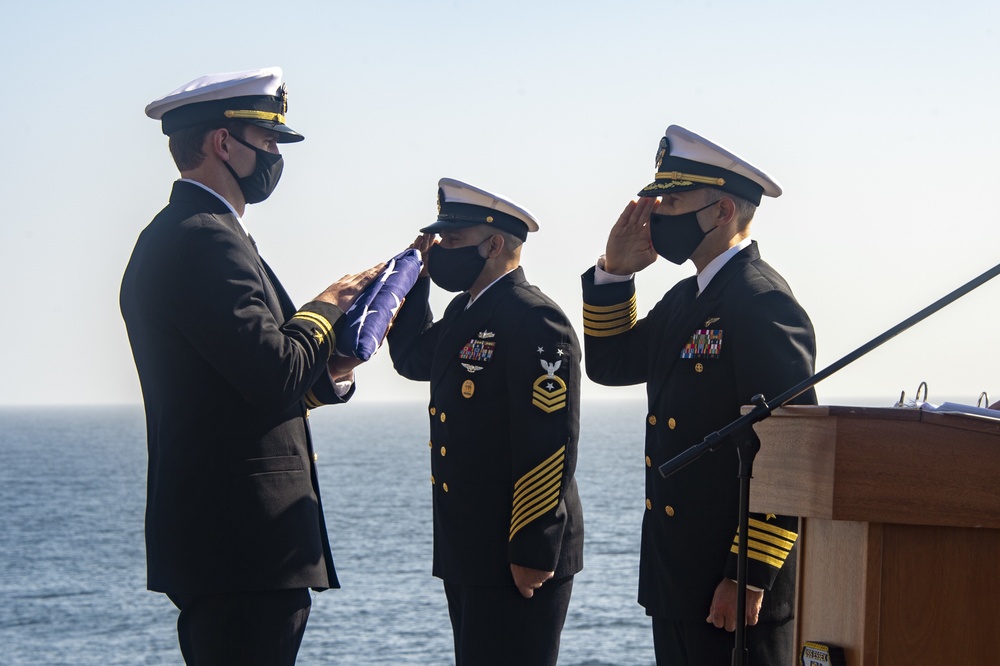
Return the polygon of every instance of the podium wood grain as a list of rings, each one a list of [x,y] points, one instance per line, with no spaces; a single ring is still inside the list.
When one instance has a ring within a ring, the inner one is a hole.
[[[753,510],[803,516],[800,532],[797,625],[798,645],[805,640],[828,641],[845,647],[850,666],[1000,664],[993,642],[1000,625],[1000,422],[907,409],[806,406],[782,408],[755,426],[763,445],[755,461],[750,503]]]

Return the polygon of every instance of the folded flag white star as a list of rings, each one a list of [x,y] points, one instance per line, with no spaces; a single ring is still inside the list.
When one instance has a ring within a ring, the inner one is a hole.
[[[418,279],[423,264],[419,250],[408,249],[389,260],[383,272],[359,294],[351,308],[345,313],[345,323],[337,338],[335,352],[343,356],[352,356],[367,362],[378,349],[388,332],[389,326],[407,294]]]

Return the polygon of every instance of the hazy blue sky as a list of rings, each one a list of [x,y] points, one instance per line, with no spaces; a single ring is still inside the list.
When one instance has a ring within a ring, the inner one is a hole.
[[[244,220],[294,299],[304,303],[335,279],[395,254],[435,215],[436,180],[447,175],[509,195],[537,214],[542,230],[529,239],[522,258],[528,277],[561,303],[581,331],[579,276],[603,250],[607,232],[626,202],[652,178],[656,145],[668,124],[678,123],[717,141],[773,174],[786,194],[763,202],[753,228],[764,257],[785,275],[817,327],[820,369],[1000,261],[998,77],[1000,4],[993,2],[652,2],[522,2],[189,2],[151,3],[98,1],[14,3],[3,11],[0,45],[8,91],[0,109],[4,138],[0,177],[4,219],[0,227],[0,274],[6,293],[0,348],[0,404],[135,403],[141,398],[117,302],[120,279],[137,234],[166,201],[175,172],[158,124],[143,115],[144,104],[202,74],[279,65],[290,88],[289,124],[308,138],[285,149],[286,170],[275,196],[250,210]],[[821,402],[873,397],[887,404],[927,380],[932,401],[974,402],[982,390],[1000,400],[1000,283],[997,279],[820,385]],[[424,398],[427,388],[396,377],[385,350],[359,372],[358,400]],[[659,261],[638,276],[639,311],[648,311],[671,283],[693,272]],[[587,383],[584,397],[640,396],[643,389],[606,389]],[[439,291],[433,300],[440,311],[448,298]]]

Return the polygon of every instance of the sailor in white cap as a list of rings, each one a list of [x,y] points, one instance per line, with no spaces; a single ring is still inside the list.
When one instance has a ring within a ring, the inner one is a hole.
[[[143,393],[149,455],[146,518],[147,585],[150,590],[167,593],[181,611],[177,623],[180,648],[187,664],[294,664],[312,602],[309,590],[338,587],[324,520],[307,417],[309,408],[346,401],[353,392],[353,360],[331,355],[342,315],[380,267],[340,279],[298,310],[241,225],[245,206],[265,200],[277,184],[282,164],[277,145],[304,138],[285,124],[287,96],[278,67],[202,77],[149,104],[146,115],[159,120],[182,178],[174,183],[169,202],[140,235],[122,280],[120,303]]]
[[[652,619],[657,664],[731,664],[736,623],[746,621],[750,664],[792,663],[796,518],[752,513],[749,532],[749,585],[746,608],[736,612],[736,565],[739,487],[737,450],[729,443],[664,480],[657,468],[740,416],[740,409],[758,393],[771,398],[814,374],[815,340],[812,324],[783,278],[763,260],[749,232],[761,196],[779,197],[782,188],[766,173],[725,148],[674,124],[659,143],[654,180],[627,206],[610,232],[605,253],[583,276],[586,371],[594,381],[607,385],[646,383],[649,405],[645,428],[646,501],[642,530],[639,599]],[[691,259],[698,274],[680,282],[642,319],[637,318],[634,274],[652,264],[659,255],[679,265]],[[812,389],[796,401],[815,403]]]
[[[438,183],[438,220],[423,229],[415,244],[425,253],[429,276],[417,280],[387,337],[395,370],[409,379],[430,382],[430,435],[434,539],[433,574],[443,580],[453,627],[456,665],[555,665],[574,576],[582,567],[583,515],[574,476],[579,432],[580,346],[570,322],[558,305],[529,283],[519,265],[522,242],[539,227],[533,215],[510,199],[447,177]],[[431,280],[446,291],[461,292],[435,323],[428,301]]]

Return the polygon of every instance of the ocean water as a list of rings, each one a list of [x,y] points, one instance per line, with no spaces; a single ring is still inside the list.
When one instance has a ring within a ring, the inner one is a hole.
[[[146,451],[141,406],[86,408],[0,408],[0,665],[182,665],[175,632],[176,610],[164,595],[146,591],[143,534]],[[441,581],[431,576],[431,520],[426,416],[422,402],[352,404],[315,409],[310,418],[316,443],[321,488],[336,566],[343,589],[316,593],[298,664],[392,665],[453,663],[451,630]],[[605,402],[584,404],[577,475],[586,523],[585,569],[577,576],[562,641],[560,664],[568,666],[643,666],[654,663],[649,620],[636,602],[639,532],[643,509],[643,402]]]

